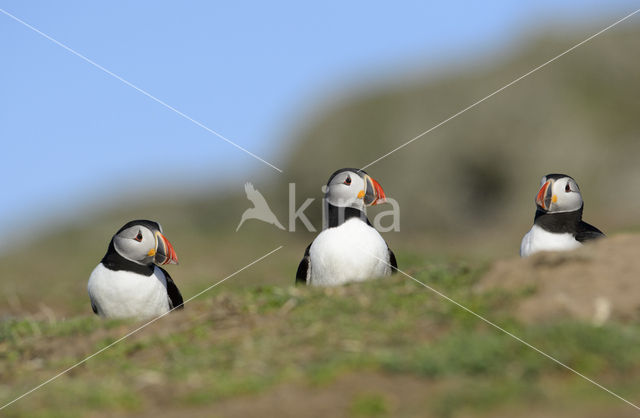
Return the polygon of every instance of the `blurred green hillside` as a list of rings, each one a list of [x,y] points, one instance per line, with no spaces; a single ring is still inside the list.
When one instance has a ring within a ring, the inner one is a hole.
[[[442,238],[459,246],[482,234],[481,242],[493,250],[513,250],[534,215],[533,200],[542,176],[550,172],[568,173],[577,180],[585,199],[585,218],[609,232],[640,224],[637,215],[640,209],[640,87],[640,30],[617,28],[591,41],[367,169],[402,206],[403,233]],[[372,86],[325,109],[299,130],[292,144],[293,151],[286,172],[302,189],[317,190],[317,182],[338,166],[364,166],[569,48],[581,40],[572,34],[551,31],[546,35],[514,47],[508,52],[480,62],[469,62],[459,68],[414,73],[400,81]]]
[[[542,174],[563,171],[577,178],[585,198],[585,218],[608,233],[637,228],[640,205],[640,123],[637,116],[640,109],[640,31],[619,27],[595,39],[436,130],[367,169],[401,205],[401,232],[384,235],[401,260],[459,257],[482,261],[499,255],[516,255],[521,237],[531,225],[534,209],[533,200]],[[131,218],[159,219],[178,253],[182,264],[170,270],[185,294],[194,293],[216,278],[222,278],[279,245],[286,245],[273,259],[254,268],[242,279],[227,285],[266,284],[290,284],[305,247],[313,237],[298,221],[296,234],[253,220],[246,222],[238,233],[234,232],[243,211],[253,205],[244,196],[243,182],[250,181],[262,192],[282,223],[287,225],[288,182],[296,182],[296,208],[309,196],[317,199],[306,213],[318,228],[320,224],[320,188],[333,170],[345,166],[364,166],[404,142],[563,51],[580,40],[574,34],[549,31],[545,35],[512,47],[507,53],[495,54],[483,61],[469,61],[455,68],[424,69],[351,92],[330,92],[313,116],[298,123],[283,147],[288,162],[284,165],[285,173],[239,177],[189,197],[173,198],[165,191],[152,198],[123,200],[114,210],[93,213],[58,230],[33,235],[24,246],[9,250],[1,256],[0,315],[54,311],[63,314],[87,312],[85,281],[102,256],[113,232]]]

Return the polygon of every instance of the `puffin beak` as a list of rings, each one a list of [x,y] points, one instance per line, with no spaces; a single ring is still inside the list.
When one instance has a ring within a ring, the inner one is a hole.
[[[364,178],[366,185],[366,189],[363,198],[365,205],[375,205],[379,203],[384,203],[386,199],[385,194],[380,184],[375,180],[366,174]]]
[[[536,204],[543,209],[548,210],[552,201],[552,180],[547,180],[541,187],[536,197]]]
[[[155,263],[160,265],[171,264],[178,264],[178,258],[176,253],[173,247],[166,237],[159,232],[155,232],[156,242],[156,248],[154,258]]]

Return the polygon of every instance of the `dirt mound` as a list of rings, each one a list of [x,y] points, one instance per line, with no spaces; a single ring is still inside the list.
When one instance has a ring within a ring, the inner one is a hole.
[[[535,322],[554,318],[568,317],[591,321],[598,326],[610,319],[628,320],[640,318],[640,235],[628,235],[621,235],[591,243],[577,250],[569,252],[547,252],[539,253],[525,259],[513,259],[498,261],[480,281],[477,286],[477,290],[502,289],[521,291],[526,295],[517,301],[513,312],[516,317],[526,322]]]

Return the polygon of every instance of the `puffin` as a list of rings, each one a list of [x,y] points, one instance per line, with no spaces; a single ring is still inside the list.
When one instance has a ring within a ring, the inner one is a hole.
[[[521,257],[526,257],[538,251],[558,251],[571,250],[582,246],[584,242],[605,237],[599,229],[583,221],[582,217],[584,204],[580,190],[575,180],[570,176],[563,174],[548,174],[541,179],[541,185],[535,199],[536,209],[533,226],[525,235],[522,240],[520,250]]]
[[[385,202],[386,197],[381,185],[363,170],[352,168],[344,168],[334,172],[328,180],[325,192],[323,230],[306,249],[296,273],[296,284],[304,284],[314,286],[335,286],[357,281],[363,281],[371,278],[389,276],[397,271],[396,257],[380,234],[370,223],[365,213],[365,207]]]
[[[178,264],[178,258],[172,245],[164,235],[160,223],[148,220],[133,220],[121,227],[111,239],[106,254],[92,272],[88,281],[88,292],[93,312],[101,317],[110,318],[135,318],[142,319],[156,317],[175,309],[183,309],[183,297],[168,272],[159,266],[169,264]]]

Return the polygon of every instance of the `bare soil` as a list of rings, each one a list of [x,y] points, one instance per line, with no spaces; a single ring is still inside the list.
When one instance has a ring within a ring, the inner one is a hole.
[[[613,318],[625,321],[640,319],[640,235],[625,234],[590,243],[574,251],[566,252],[543,252],[524,259],[510,259],[497,261],[477,285],[476,290],[481,292],[491,289],[501,289],[521,290],[529,295],[518,300],[513,315],[528,323],[567,317],[590,321],[599,326]]]

